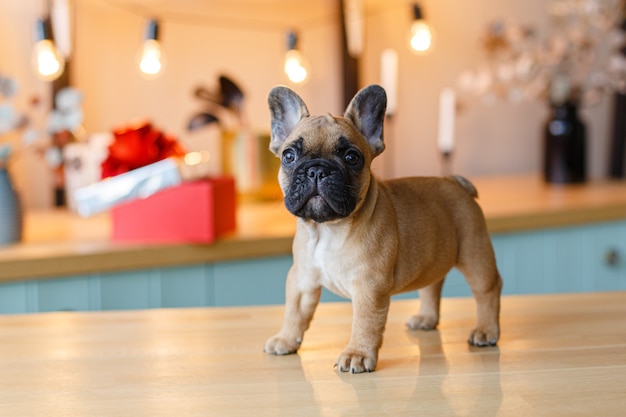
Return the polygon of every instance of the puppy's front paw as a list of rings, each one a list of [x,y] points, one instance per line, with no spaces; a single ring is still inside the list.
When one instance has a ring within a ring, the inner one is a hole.
[[[410,317],[406,324],[410,330],[434,330],[438,323],[438,317],[434,316],[426,315],[416,315],[411,317]]]
[[[468,342],[470,345],[479,347],[494,346],[496,345],[499,337],[499,332],[498,328],[491,329],[475,328],[471,333],[469,337]]]
[[[335,366],[342,372],[360,373],[367,372],[372,372],[375,370],[377,363],[377,355],[349,349],[346,349],[337,360]]]
[[[264,348],[264,352],[275,355],[285,355],[295,353],[301,345],[301,340],[294,338],[292,339],[284,337],[279,334],[274,336],[267,341]]]

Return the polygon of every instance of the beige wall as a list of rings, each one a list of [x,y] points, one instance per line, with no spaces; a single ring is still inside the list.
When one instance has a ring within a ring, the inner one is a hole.
[[[167,57],[167,65],[164,73],[157,79],[147,80],[140,75],[136,64],[145,24],[144,16],[115,7],[101,0],[78,0],[78,16],[75,84],[86,92],[86,126],[93,130],[109,129],[112,124],[123,123],[134,117],[149,117],[162,128],[183,134],[188,119],[201,105],[192,95],[193,88],[200,83],[213,88],[219,74],[223,72],[232,76],[246,92],[246,111],[253,127],[267,128],[269,114],[266,103],[267,91],[276,84],[287,82],[281,71],[285,42],[284,27],[248,29],[242,20],[231,28],[198,24],[188,18],[168,19],[167,14],[162,19],[162,47]],[[303,29],[300,34],[302,48],[311,59],[315,75],[301,90],[302,96],[308,100],[313,108],[336,111],[339,86],[337,32],[337,22],[330,20],[325,24]]]
[[[486,22],[499,18],[505,18],[515,22],[536,24],[543,33],[547,32],[548,18],[545,12],[546,0],[517,1],[513,0],[427,0],[421,2],[429,20],[435,27],[438,35],[436,49],[428,56],[416,56],[406,49],[407,12],[401,1],[399,6],[382,8],[379,12],[372,12],[368,18],[367,49],[362,63],[364,83],[376,82],[379,76],[380,54],[385,48],[395,48],[399,54],[399,83],[398,112],[388,138],[387,165],[396,166],[391,171],[394,176],[439,174],[442,170],[437,151],[438,94],[445,87],[457,88],[457,78],[462,71],[476,67],[483,58],[479,46],[479,36]],[[456,132],[456,148],[453,161],[454,171],[468,176],[513,173],[538,172],[541,168],[541,129],[548,114],[546,104],[539,102],[527,102],[518,104],[502,103],[490,106],[475,97],[460,93],[458,97],[462,108],[457,115]],[[583,116],[588,123],[590,172],[594,176],[605,175],[608,157],[609,123],[610,105],[606,98],[599,106],[584,111]]]
[[[228,73],[244,87],[247,98],[246,110],[252,127],[266,130],[270,124],[265,95],[273,85],[287,83],[280,69],[286,25],[269,30],[236,25],[232,27],[192,24],[183,20],[162,18],[163,47],[167,57],[167,71],[157,80],[145,80],[138,73],[136,63],[145,21],[142,13],[102,0],[76,0],[76,28],[73,83],[85,93],[85,126],[89,132],[104,131],[137,117],[150,117],[160,128],[186,136],[185,125],[190,115],[201,106],[190,94],[197,83],[212,86],[220,72]],[[423,0],[422,4],[438,35],[437,49],[427,56],[414,56],[405,46],[410,13],[405,0],[369,1],[366,23],[366,49],[361,59],[361,80],[363,85],[379,81],[380,53],[385,48],[395,48],[399,54],[399,90],[397,115],[387,130],[388,149],[384,155],[386,171],[393,175],[436,175],[441,171],[436,146],[439,91],[445,87],[455,87],[459,73],[478,64],[481,54],[477,47],[479,34],[485,22],[498,16],[522,22],[536,22],[544,30],[546,26],[545,0]],[[469,176],[538,171],[540,167],[541,126],[548,112],[543,103],[502,104],[487,107],[477,98],[462,96],[463,109],[457,118],[457,147],[454,157],[454,171]],[[301,27],[301,47],[311,62],[313,74],[309,83],[297,89],[314,113],[327,112],[340,113],[339,26],[331,1],[317,0],[328,8],[328,20]],[[32,21],[41,13],[42,2],[31,0],[20,1],[0,0],[0,71],[18,77],[22,91],[18,105],[34,94],[48,95],[48,87],[33,76],[30,67]],[[42,207],[50,204],[50,180],[45,168],[34,155],[20,158],[14,168],[28,207]],[[604,100],[600,105],[584,112],[589,131],[591,175],[602,176],[606,169],[610,112],[609,100]],[[277,10],[277,22],[285,18]]]

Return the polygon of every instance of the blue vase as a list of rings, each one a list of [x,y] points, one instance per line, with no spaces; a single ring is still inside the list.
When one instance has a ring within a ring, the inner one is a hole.
[[[4,245],[19,242],[22,237],[22,230],[23,222],[21,206],[18,195],[15,190],[12,184],[9,173],[6,169],[0,169],[0,245]]]

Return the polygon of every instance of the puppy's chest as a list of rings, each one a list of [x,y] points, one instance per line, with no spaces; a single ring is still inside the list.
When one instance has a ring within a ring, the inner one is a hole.
[[[346,249],[345,241],[342,237],[331,234],[319,233],[315,239],[309,239],[308,256],[308,262],[312,268],[318,271],[319,283],[333,292],[338,294],[347,298],[351,298],[355,270],[350,266],[353,264],[352,255]]]

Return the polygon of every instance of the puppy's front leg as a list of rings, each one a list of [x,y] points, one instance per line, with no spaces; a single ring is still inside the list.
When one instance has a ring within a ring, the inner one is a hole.
[[[353,311],[352,334],[348,345],[338,359],[335,366],[342,372],[360,373],[374,371],[377,364],[378,352],[381,346],[390,303],[390,296],[379,296],[369,293],[354,296],[352,301]]]
[[[293,265],[288,274],[286,286],[286,301],[283,325],[279,333],[269,339],[265,344],[264,351],[271,354],[280,355],[295,353],[301,345],[304,333],[308,328],[321,296],[321,286],[316,286],[302,285],[299,274],[296,271],[296,267]]]

